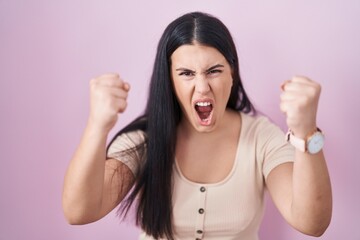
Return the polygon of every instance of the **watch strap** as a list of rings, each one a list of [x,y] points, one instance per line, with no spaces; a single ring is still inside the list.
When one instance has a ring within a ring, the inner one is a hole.
[[[306,152],[306,143],[304,139],[299,138],[295,136],[291,129],[288,129],[288,131],[286,135],[286,141],[290,142],[293,146],[302,152]]]

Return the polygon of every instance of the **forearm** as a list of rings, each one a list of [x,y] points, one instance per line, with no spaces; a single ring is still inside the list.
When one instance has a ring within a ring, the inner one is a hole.
[[[331,219],[332,209],[332,201],[331,184],[323,152],[321,151],[316,154],[303,153],[297,150],[296,151],[293,172],[293,194],[291,208],[291,212],[292,220],[297,223],[294,224],[300,231],[313,233],[315,235],[322,234],[329,224]]]
[[[101,206],[105,167],[106,149],[106,143],[107,133],[105,133],[90,123],[86,127],[80,143],[71,161],[65,176],[63,195],[63,208],[66,216],[70,222],[77,223],[83,219],[91,219],[100,210]]]

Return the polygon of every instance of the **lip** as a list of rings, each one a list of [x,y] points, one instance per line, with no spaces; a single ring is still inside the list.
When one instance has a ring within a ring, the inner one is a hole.
[[[193,106],[194,106],[199,102],[210,102],[210,104],[214,106],[214,100],[210,98],[206,98],[202,99],[198,99],[194,101],[193,102]]]

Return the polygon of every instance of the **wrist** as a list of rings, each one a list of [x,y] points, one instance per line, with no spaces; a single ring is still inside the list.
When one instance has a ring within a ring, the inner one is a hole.
[[[316,124],[314,124],[304,127],[297,128],[289,127],[289,130],[291,130],[292,134],[298,138],[304,139],[305,140],[315,132],[318,130],[316,129],[318,129]]]
[[[303,137],[296,136],[293,131],[289,129],[286,135],[286,140],[291,143],[294,147],[302,152],[306,152],[311,154],[315,154],[319,152],[323,147],[324,143],[324,136],[322,132],[319,128],[316,127],[316,129],[309,132]]]
[[[86,126],[86,132],[89,134],[93,136],[100,137],[100,138],[104,137],[106,138],[109,133],[111,129],[111,127],[109,127],[99,124],[96,122],[90,119],[89,119]]]

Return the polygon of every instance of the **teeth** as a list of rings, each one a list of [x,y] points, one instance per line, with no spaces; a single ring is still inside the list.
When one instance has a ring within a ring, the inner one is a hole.
[[[209,102],[197,102],[196,105],[199,106],[208,106],[212,104]]]

